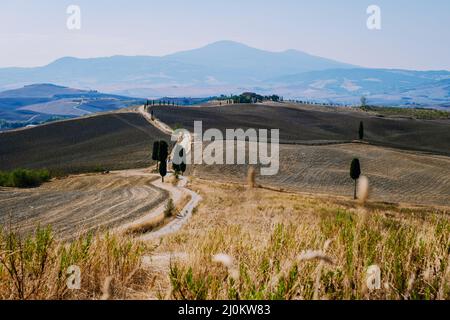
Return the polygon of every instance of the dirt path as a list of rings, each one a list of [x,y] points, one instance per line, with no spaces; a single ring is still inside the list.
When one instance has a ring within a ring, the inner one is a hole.
[[[172,194],[183,193],[189,195],[190,199],[174,220],[173,220],[158,230],[142,235],[139,239],[143,241],[155,240],[172,234],[180,230],[184,224],[186,224],[192,215],[195,207],[199,204],[202,199],[200,195],[186,187],[188,181],[186,177],[181,177],[178,186],[165,189],[168,185],[156,182],[152,182],[155,186],[166,190]],[[153,272],[161,273],[166,275],[169,268],[170,263],[176,260],[182,260],[187,258],[187,254],[184,252],[173,253],[169,252],[165,252],[155,255],[147,256],[142,256],[142,265]],[[157,119],[152,120],[150,115],[145,110],[143,105],[136,109],[149,123],[164,132],[172,136],[173,130],[168,126]],[[192,136],[188,133],[184,133],[179,136],[177,143],[184,148],[187,156],[191,152]],[[149,220],[163,212],[164,208],[157,208],[145,218]],[[142,220],[135,223],[143,222]],[[150,297],[155,299],[158,297]],[[173,160],[173,153],[171,157]]]
[[[148,173],[141,170],[126,170],[126,175],[131,177],[134,176],[146,176],[155,178],[152,183],[153,186],[159,189],[161,189],[167,192],[169,196],[165,201],[161,202],[159,206],[154,208],[150,211],[144,216],[138,219],[123,225],[117,228],[116,231],[124,231],[134,226],[151,221],[159,216],[163,215],[167,202],[170,196],[175,205],[177,204],[189,190],[184,187],[186,178],[180,176],[180,182],[176,187],[170,183],[163,183],[160,176],[156,174]],[[166,178],[170,177],[170,174],[166,177]]]
[[[147,111],[146,113],[145,109],[143,105],[138,107],[135,110],[143,116],[149,123],[165,133],[169,135],[172,135],[173,131],[171,127],[162,122],[155,118],[152,121],[151,116]]]
[[[184,194],[191,196],[189,201],[180,212],[176,219],[159,229],[153,232],[151,232],[140,237],[140,240],[146,241],[163,237],[176,232],[187,222],[192,215],[194,209],[202,199],[200,195],[186,187],[188,180],[186,177],[181,176],[177,186],[174,186],[166,183],[162,183],[159,179],[154,181],[153,185],[170,193],[172,199],[175,204],[181,199]],[[167,134],[172,135],[173,131],[169,126],[157,119],[152,120],[150,114],[144,110],[144,105],[134,109],[143,116],[149,123]],[[149,221],[160,215],[164,212],[166,202],[155,209],[147,215],[132,223],[121,227],[123,229],[128,228],[134,225]],[[177,144],[181,145],[186,151],[187,156],[191,151],[192,138],[190,134],[182,134],[178,139]],[[142,174],[142,172],[138,170],[127,170],[131,174]],[[173,158],[173,153],[170,157]]]
[[[199,203],[202,199],[200,195],[193,191],[185,187],[188,181],[186,177],[180,177],[180,181],[176,189],[178,189],[178,192],[183,192],[186,194],[190,195],[190,200],[180,212],[176,219],[173,220],[166,225],[159,229],[153,232],[144,235],[140,237],[140,240],[146,241],[164,237],[165,236],[172,234],[176,232],[186,223],[192,215],[194,209]]]

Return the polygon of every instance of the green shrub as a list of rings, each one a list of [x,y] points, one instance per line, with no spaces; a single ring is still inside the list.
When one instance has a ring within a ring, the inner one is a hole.
[[[7,187],[27,188],[40,186],[42,183],[47,182],[51,179],[51,173],[47,170],[38,170],[20,169],[16,169],[9,172],[0,172],[0,186]]]

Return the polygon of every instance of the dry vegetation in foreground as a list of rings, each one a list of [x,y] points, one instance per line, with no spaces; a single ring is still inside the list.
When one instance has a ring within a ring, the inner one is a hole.
[[[135,241],[130,238],[116,236],[107,234],[100,236],[86,236],[67,244],[56,241],[50,229],[37,229],[34,235],[24,238],[13,232],[0,229],[0,299],[105,299],[110,298],[123,299],[135,297],[139,291],[143,293],[147,278],[141,267],[141,257],[146,248],[144,244]],[[66,283],[69,279],[69,266],[77,265],[81,272],[81,290],[70,290]]]
[[[325,198],[279,192],[230,184],[221,184],[194,179],[190,184],[190,188],[200,193],[203,199],[190,221],[181,231],[160,241],[144,244],[124,235],[85,237],[68,244],[57,243],[48,229],[38,230],[33,237],[24,239],[7,231],[0,234],[0,299],[142,299],[150,297],[176,299],[450,299],[450,219],[446,209],[412,208],[397,205],[370,203],[361,209],[355,202],[341,198]],[[82,271],[81,290],[68,290],[65,284],[67,277],[66,270],[69,265],[78,265]],[[381,289],[372,291],[366,288],[366,274],[368,267],[375,264],[381,268]],[[164,263],[145,265],[141,260],[144,254],[155,257],[155,261],[168,260]],[[171,261],[170,256],[182,258]]]
[[[166,283],[171,298],[180,299],[450,299],[450,220],[447,211],[422,208],[409,208],[385,204],[369,204],[362,208],[352,201],[337,198],[331,199],[246,188],[238,185],[222,184],[193,180],[191,188],[199,191],[204,199],[190,223],[178,234],[166,239],[158,250],[162,252],[187,252],[189,259],[170,264],[170,286]],[[381,268],[381,290],[368,291],[366,284],[366,274],[368,267],[375,264]]]

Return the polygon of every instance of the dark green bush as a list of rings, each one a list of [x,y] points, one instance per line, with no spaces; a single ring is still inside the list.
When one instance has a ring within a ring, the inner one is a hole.
[[[48,182],[51,178],[50,172],[47,170],[40,170],[20,169],[16,169],[8,172],[0,172],[0,186],[7,187],[27,188],[40,186],[43,182]]]

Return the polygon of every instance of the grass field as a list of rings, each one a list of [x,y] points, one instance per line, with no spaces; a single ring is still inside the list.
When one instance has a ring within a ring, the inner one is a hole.
[[[155,296],[180,299],[450,299],[450,265],[448,248],[450,244],[450,221],[448,211],[425,208],[417,208],[387,205],[369,201],[363,208],[351,200],[327,196],[317,197],[259,189],[249,189],[241,184],[215,183],[195,178],[189,187],[200,193],[204,199],[190,222],[177,234],[165,239],[152,254],[156,257],[171,255],[180,258],[166,264],[167,270],[161,269],[161,265],[155,257],[155,263],[150,265],[150,277],[156,277],[151,288]],[[367,270],[370,265],[377,265],[381,270],[381,289],[370,291],[366,285]]]
[[[180,126],[193,131],[194,121],[203,121],[203,129],[214,128],[221,130],[237,128],[255,128],[280,129],[280,142],[285,143],[293,143],[310,144],[326,142],[335,142],[350,141],[358,139],[358,130],[360,121],[363,121],[365,130],[365,140],[378,145],[420,151],[426,151],[438,154],[450,155],[450,121],[446,120],[425,121],[421,120],[381,118],[369,113],[345,109],[315,108],[291,104],[286,104],[274,106],[268,105],[247,105],[243,104],[218,107],[179,107],[159,106],[153,107],[155,116],[172,127]]]
[[[54,235],[50,228],[37,228],[34,234],[26,238],[2,228],[0,232],[0,293],[0,300],[40,300],[81,299],[85,300],[114,298],[123,299],[135,297],[136,291],[142,291],[146,284],[146,278],[140,266],[141,257],[146,247],[143,243],[137,242],[130,238],[119,237],[114,235],[102,235],[81,237],[69,244],[62,243],[54,238]],[[79,290],[70,289],[67,285],[68,277],[67,273],[71,271],[70,266],[78,266],[81,273]]]
[[[151,150],[154,140],[170,138],[152,126],[148,125],[147,121],[138,114],[130,113],[118,113],[60,122],[20,131],[0,133],[0,170],[10,170],[18,168],[28,168],[35,169],[46,168],[58,174],[86,172],[102,168],[106,170],[147,167],[151,164]]]

